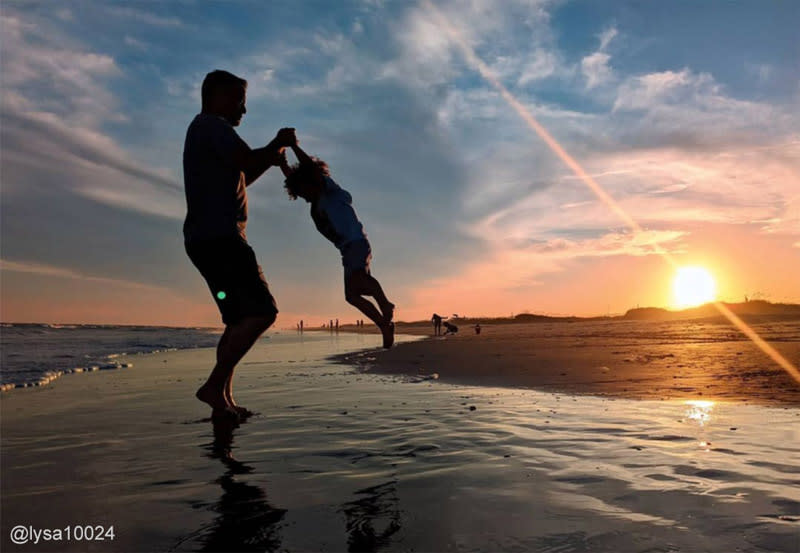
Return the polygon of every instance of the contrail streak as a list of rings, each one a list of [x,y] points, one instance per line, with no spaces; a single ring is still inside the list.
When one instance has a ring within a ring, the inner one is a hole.
[[[533,116],[530,112],[499,80],[478,56],[459,31],[429,0],[422,0],[422,4],[426,7],[439,27],[444,30],[459,47],[468,62],[488,82],[517,113],[520,117],[545,143],[587,186],[603,202],[630,228],[638,232],[643,230],[641,226],[611,197],[549,133]],[[790,375],[800,385],[800,371],[762,338],[740,318],[721,302],[715,301],[713,306],[758,347]],[[657,251],[674,269],[679,265],[668,253],[656,245]]]

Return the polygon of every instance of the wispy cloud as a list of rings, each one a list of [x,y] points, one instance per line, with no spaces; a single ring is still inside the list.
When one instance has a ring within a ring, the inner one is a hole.
[[[597,51],[585,57],[581,61],[581,70],[586,80],[586,86],[588,90],[611,81],[613,77],[613,71],[609,64],[611,57],[606,50],[611,41],[617,36],[618,32],[615,27],[611,27],[603,31],[599,36],[600,44]]]
[[[124,38],[124,43],[128,46],[137,50],[144,51],[148,50],[148,45],[143,41],[127,34]]]
[[[109,90],[108,83],[122,74],[113,56],[75,48],[63,48],[42,23],[26,22],[18,16],[3,14],[1,23],[4,34],[4,93],[2,102],[5,187],[12,191],[23,184],[24,179],[15,178],[28,170],[29,174],[47,172],[57,168],[62,185],[97,201],[159,216],[178,217],[182,209],[182,186],[166,171],[149,168],[134,160],[126,149],[101,130],[104,124],[125,122],[126,118],[119,113],[119,101]]]
[[[184,27],[184,22],[180,19],[173,16],[163,16],[152,12],[141,9],[133,8],[126,6],[106,6],[105,9],[110,15],[127,20],[132,20],[149,25],[160,27]],[[159,4],[151,4],[151,6],[156,6]]]
[[[165,291],[166,289],[162,287],[134,281],[97,276],[87,273],[78,272],[71,269],[53,266],[41,263],[21,261],[11,261],[0,258],[0,270],[3,271],[32,274],[65,279],[88,281],[100,284],[120,286],[127,288],[160,291]]]
[[[612,70],[609,66],[610,55],[602,52],[596,52],[583,58],[581,62],[581,69],[586,79],[586,85],[589,90],[611,79],[612,74]]]
[[[27,22],[16,16],[3,14],[0,18],[0,27],[4,35],[3,88],[3,107],[18,111],[49,111],[78,124],[96,124],[98,120],[121,119],[115,109],[116,101],[103,85],[104,80],[118,76],[122,73],[112,56],[66,47],[50,36],[42,26]]]
[[[604,30],[599,36],[600,41],[599,50],[603,51],[607,48],[610,43],[618,34],[617,28],[612,26]]]

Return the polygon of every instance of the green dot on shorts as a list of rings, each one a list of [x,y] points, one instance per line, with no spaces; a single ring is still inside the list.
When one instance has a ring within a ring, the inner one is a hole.
[[[221,291],[216,294],[216,295],[219,300],[224,300],[226,297],[226,293],[223,291]]]

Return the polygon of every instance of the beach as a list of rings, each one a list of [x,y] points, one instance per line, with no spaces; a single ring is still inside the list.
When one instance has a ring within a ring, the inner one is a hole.
[[[424,336],[429,339],[367,356],[345,356],[340,359],[347,363],[357,363],[374,373],[417,375],[437,374],[443,382],[477,385],[524,387],[555,392],[635,399],[664,400],[722,400],[766,405],[800,407],[800,385],[753,343],[732,326],[718,322],[688,321],[658,322],[628,321],[602,321],[483,325],[479,336],[471,326],[462,325],[456,335],[431,337],[432,327],[399,325],[399,331]],[[756,321],[752,326],[766,341],[795,366],[800,366],[800,321]]]
[[[717,551],[798,551],[800,516],[800,409],[722,401],[636,400],[558,393],[506,386],[453,384],[429,375],[379,374],[327,359],[346,356],[370,362],[433,342],[402,335],[395,350],[381,354],[374,335],[310,333],[261,339],[237,370],[236,397],[259,414],[238,426],[213,423],[193,395],[213,359],[213,348],[142,354],[132,368],[70,375],[43,387],[15,390],[2,395],[2,535],[4,551]],[[55,529],[89,524],[99,531],[113,527],[113,539],[44,541],[16,544],[10,542],[12,528]]]

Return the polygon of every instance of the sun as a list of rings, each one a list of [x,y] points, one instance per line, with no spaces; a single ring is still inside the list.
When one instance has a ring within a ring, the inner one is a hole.
[[[680,308],[693,307],[716,300],[716,284],[713,277],[709,271],[702,267],[694,266],[687,266],[679,268],[673,281],[673,300],[675,307]]]

